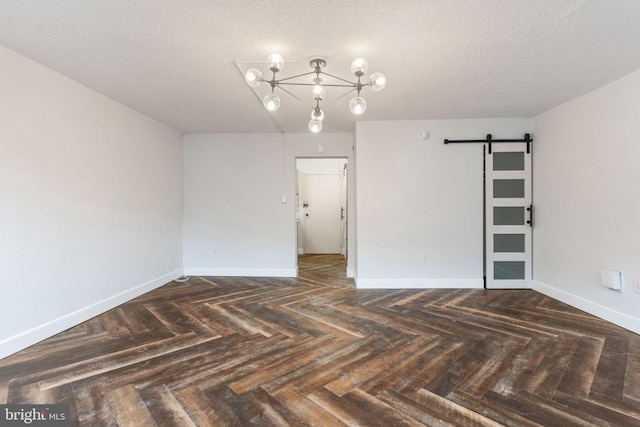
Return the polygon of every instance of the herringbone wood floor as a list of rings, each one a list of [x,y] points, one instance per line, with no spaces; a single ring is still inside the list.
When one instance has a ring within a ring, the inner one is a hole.
[[[359,290],[344,276],[345,266],[339,256],[307,256],[301,258],[299,279],[194,277],[187,283],[171,283],[32,347],[0,361],[0,403],[69,403],[74,425],[103,426],[250,426],[254,425],[331,426],[493,426],[640,426],[640,337],[532,291],[434,290]]]

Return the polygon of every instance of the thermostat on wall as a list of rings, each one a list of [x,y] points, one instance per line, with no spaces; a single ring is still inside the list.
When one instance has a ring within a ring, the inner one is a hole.
[[[621,272],[617,271],[609,270],[601,270],[601,280],[602,286],[615,290],[622,291],[622,283]]]

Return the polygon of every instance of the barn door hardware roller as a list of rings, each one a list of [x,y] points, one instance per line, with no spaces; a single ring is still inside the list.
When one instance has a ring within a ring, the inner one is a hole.
[[[492,154],[492,143],[527,143],[526,152],[530,154],[531,148],[531,144],[533,141],[530,134],[526,133],[523,139],[493,139],[491,134],[487,134],[486,139],[468,140],[454,140],[444,139],[444,144],[461,143],[487,143],[488,147],[488,154]]]

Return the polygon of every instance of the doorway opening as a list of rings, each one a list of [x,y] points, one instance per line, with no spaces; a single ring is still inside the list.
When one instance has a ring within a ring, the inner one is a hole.
[[[298,260],[302,255],[340,255],[345,261],[348,256],[347,185],[348,162],[346,158],[296,158],[297,180],[296,215]]]

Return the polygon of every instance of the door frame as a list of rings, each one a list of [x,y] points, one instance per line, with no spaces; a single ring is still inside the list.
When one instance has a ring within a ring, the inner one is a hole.
[[[295,236],[295,245],[294,249],[296,260],[296,267],[299,253],[298,249],[299,235],[298,225],[299,217],[299,206],[300,202],[299,197],[299,183],[298,160],[344,160],[347,165],[346,174],[346,201],[344,222],[346,227],[343,242],[345,246],[344,255],[347,262],[347,277],[353,277],[353,270],[350,264],[350,258],[353,252],[352,243],[352,230],[354,218],[352,217],[353,191],[353,176],[350,165],[353,163],[353,158],[346,156],[303,156],[295,156],[294,161],[294,168],[295,202],[296,204],[294,212]]]

